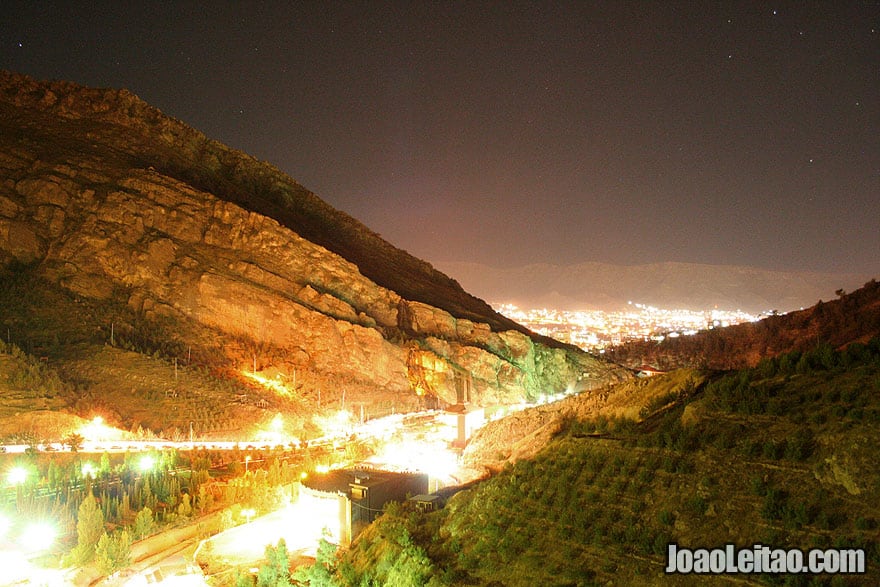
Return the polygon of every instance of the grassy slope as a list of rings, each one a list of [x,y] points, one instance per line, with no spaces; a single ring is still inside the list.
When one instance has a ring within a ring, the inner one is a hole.
[[[340,573],[350,585],[369,577],[385,581],[393,573],[408,573],[418,584],[489,585],[692,584],[715,584],[725,582],[811,584],[808,577],[739,576],[726,579],[663,576],[666,544],[671,541],[690,547],[763,544],[784,547],[862,546],[868,549],[868,577],[819,577],[818,584],[870,584],[880,579],[880,467],[877,450],[880,434],[880,341],[874,340],[873,348],[857,347],[843,355],[821,349],[803,358],[797,355],[718,378],[695,393],[639,423],[630,420],[573,422],[534,458],[518,462],[493,478],[455,496],[443,511],[429,516],[399,512],[379,520],[343,558]],[[598,438],[587,435],[598,427],[611,434]]]

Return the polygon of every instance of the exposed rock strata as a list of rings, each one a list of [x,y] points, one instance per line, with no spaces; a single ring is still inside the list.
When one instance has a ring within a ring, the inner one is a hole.
[[[3,73],[0,166],[0,261],[36,264],[45,276],[84,297],[121,300],[148,318],[165,317],[230,336],[246,337],[288,352],[295,366],[395,391],[408,391],[416,380],[430,385],[428,391],[449,402],[455,402],[455,372],[473,376],[474,402],[520,401],[525,396],[564,389],[588,371],[599,382],[625,377],[624,372],[561,344],[554,349],[518,330],[499,331],[491,326],[403,296],[365,276],[356,264],[264,214],[257,213],[152,167],[149,158],[138,165],[118,155],[127,129],[135,128],[133,141],[149,141],[142,133],[144,126],[159,134],[157,142],[177,128],[129,94],[86,90],[67,85],[46,86]],[[93,132],[82,122],[99,113],[102,121]],[[71,120],[86,134],[69,140]],[[215,174],[232,174],[217,160]],[[136,119],[140,112],[148,112],[154,119]],[[239,154],[238,164],[248,160]]]

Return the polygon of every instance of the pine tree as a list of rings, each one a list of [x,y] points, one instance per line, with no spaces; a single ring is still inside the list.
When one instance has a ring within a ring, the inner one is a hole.
[[[134,536],[137,540],[143,538],[154,531],[155,523],[152,510],[148,507],[145,507],[139,511],[135,518],[133,529]]]
[[[77,545],[71,553],[72,562],[79,565],[86,564],[94,558],[96,547],[104,531],[104,517],[89,487],[86,496],[79,508],[77,519],[77,534],[78,538]]]
[[[304,583],[312,587],[337,587],[341,584],[334,577],[336,569],[336,546],[322,537],[319,543],[315,564],[310,566],[302,566],[297,568],[294,577],[297,581]]]
[[[283,538],[278,541],[276,548],[267,544],[265,555],[267,562],[260,567],[257,577],[257,587],[288,587],[292,585],[290,578],[289,565],[289,555]]]
[[[127,531],[124,530],[111,536],[106,533],[102,534],[95,549],[95,561],[99,570],[107,576],[129,565],[131,561],[131,538]]]
[[[178,515],[187,517],[192,514],[192,510],[190,497],[188,493],[183,493],[180,504],[178,505],[178,509],[177,511]]]
[[[109,475],[111,467],[109,454],[106,452],[104,452],[101,457],[100,461],[99,470],[102,475],[105,476]]]

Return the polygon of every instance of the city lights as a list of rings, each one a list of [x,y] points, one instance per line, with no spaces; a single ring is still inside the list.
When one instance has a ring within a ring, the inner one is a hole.
[[[283,414],[277,413],[269,423],[267,429],[258,431],[256,435],[256,441],[277,445],[287,444],[293,442],[297,444],[299,443],[298,439],[293,439],[285,434],[284,430],[285,424]]]
[[[629,302],[626,310],[613,312],[598,310],[572,311],[548,309],[523,309],[511,304],[501,304],[497,306],[499,312],[538,333],[579,346],[588,351],[601,351],[608,347],[636,340],[651,340],[660,341],[668,337],[672,338],[691,335],[701,330],[759,320],[762,316],[758,316],[739,311],[728,311],[716,309],[701,311],[674,309],[663,309],[644,304]]]
[[[283,417],[279,412],[273,419],[270,425],[270,429],[274,432],[278,434],[282,432],[284,426]]]

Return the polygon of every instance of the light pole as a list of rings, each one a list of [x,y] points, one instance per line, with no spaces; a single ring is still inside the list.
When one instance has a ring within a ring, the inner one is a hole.
[[[252,455],[246,455],[245,457],[246,475],[248,472],[248,465],[252,457],[250,456]]]

